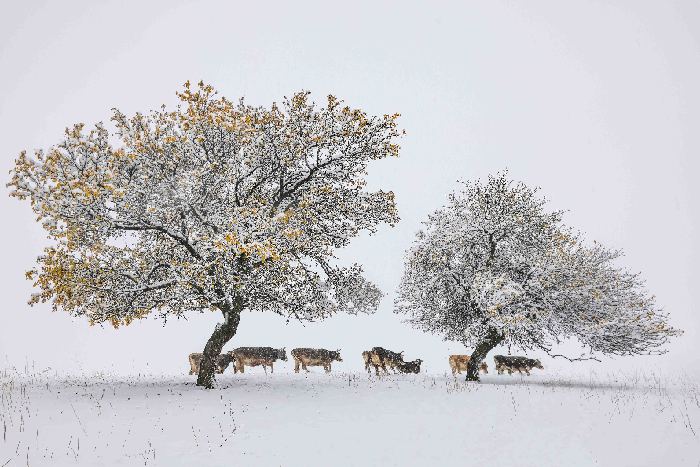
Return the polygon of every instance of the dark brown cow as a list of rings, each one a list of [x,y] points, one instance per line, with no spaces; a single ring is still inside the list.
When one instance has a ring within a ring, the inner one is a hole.
[[[520,374],[524,371],[529,377],[531,368],[545,369],[544,368],[539,360],[520,356],[508,356],[496,355],[494,358],[496,369],[499,375],[503,373],[503,371],[507,371],[509,375],[516,371]]]
[[[271,347],[239,347],[230,352],[234,360],[234,373],[244,373],[245,366],[263,366],[265,373],[267,373],[267,367],[269,366],[272,374],[273,370],[273,364],[277,359],[287,361],[286,352],[284,348],[280,349],[275,349]]]
[[[300,366],[307,372],[309,373],[308,366],[323,366],[326,373],[331,373],[331,363],[334,361],[342,361],[339,351],[332,351],[324,349],[302,348],[296,348],[291,351],[291,354],[295,362],[294,372],[298,374]]]
[[[233,358],[229,352],[220,354],[217,358],[216,363],[216,373],[222,374],[228,366],[233,360]],[[189,356],[189,362],[191,367],[189,374],[191,375],[195,374],[199,374],[200,366],[203,359],[203,353],[191,353]]]
[[[420,373],[420,366],[423,360],[419,359],[409,362],[403,362],[397,363],[398,370],[402,373],[413,373],[417,374]]]

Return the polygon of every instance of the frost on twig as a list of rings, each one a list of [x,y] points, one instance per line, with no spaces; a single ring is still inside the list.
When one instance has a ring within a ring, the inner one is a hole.
[[[308,92],[302,91],[266,108],[227,100],[203,83],[193,86],[188,82],[179,94],[179,107],[128,116],[114,109],[111,131],[102,123],[87,131],[82,123],[68,129],[61,143],[31,156],[24,152],[17,158],[10,183],[11,196],[27,200],[52,241],[27,276],[39,290],[29,303],[49,302],[76,315],[86,316],[92,323],[128,324],[151,313],[180,316],[191,310],[218,309],[232,314],[224,320],[232,323],[239,310],[268,311],[301,320],[316,320],[340,311],[367,312],[375,311],[382,293],[364,278],[360,266],[343,267],[334,263],[334,253],[362,231],[374,231],[382,222],[392,225],[398,221],[393,192],[365,190],[367,167],[371,161],[399,155],[397,115],[371,116],[331,96],[320,106],[311,101]]]
[[[669,325],[667,317],[647,291],[640,276],[616,265],[621,252],[609,249],[598,243],[589,244],[577,233],[562,224],[562,211],[546,212],[546,201],[538,196],[537,190],[508,179],[506,173],[500,173],[483,182],[466,182],[460,191],[450,195],[448,205],[430,215],[407,253],[404,272],[396,301],[396,312],[406,314],[410,323],[418,328],[470,346],[477,346],[486,340],[525,350],[549,350],[562,339],[574,338],[593,353],[624,355],[658,353],[671,337],[682,333]],[[592,356],[568,360],[597,359]]]

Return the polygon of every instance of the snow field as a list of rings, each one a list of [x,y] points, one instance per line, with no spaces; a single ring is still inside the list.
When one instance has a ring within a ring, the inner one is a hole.
[[[60,376],[7,369],[0,372],[0,466],[85,465],[329,466],[378,465],[603,466],[697,466],[700,461],[700,385],[681,376],[670,381],[653,375],[591,375],[564,378],[540,373],[530,377],[485,375],[480,383],[467,383],[448,374],[391,375],[378,378],[360,373],[266,374],[253,370],[242,375],[219,374],[219,388],[209,391],[195,387],[194,376],[143,375],[132,377],[101,375]]]

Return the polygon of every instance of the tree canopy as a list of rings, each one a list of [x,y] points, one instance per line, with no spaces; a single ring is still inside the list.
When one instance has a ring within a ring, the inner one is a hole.
[[[466,182],[460,191],[451,194],[447,205],[430,215],[406,256],[405,268],[396,301],[396,312],[407,314],[409,323],[418,328],[478,349],[474,369],[494,345],[502,344],[525,350],[540,350],[550,353],[554,345],[567,338],[576,338],[592,354],[630,355],[662,352],[662,346],[680,331],[670,326],[666,316],[646,289],[640,276],[616,265],[622,251],[609,249],[596,242],[587,243],[582,235],[565,226],[562,221],[563,211],[546,212],[546,200],[538,196],[538,190],[508,179],[507,173],[500,173],[484,181]]]
[[[114,109],[111,130],[101,123],[88,131],[80,123],[66,130],[64,140],[45,151],[21,152],[11,173],[11,196],[28,200],[51,241],[27,276],[38,288],[29,303],[47,302],[96,323],[109,322],[116,327],[155,312],[163,316],[181,316],[192,310],[218,309],[223,312],[229,335],[233,336],[241,310],[270,311],[292,319],[315,320],[340,311],[365,312],[376,310],[382,293],[364,278],[360,265],[336,265],[334,251],[347,245],[361,230],[374,232],[380,223],[394,224],[399,220],[392,191],[366,191],[367,163],[399,154],[397,115],[370,116],[329,95],[324,106],[317,106],[304,90],[268,107],[250,106],[242,100],[233,103],[202,82],[193,87],[188,81],[178,94],[181,104],[174,110],[165,109],[128,116]],[[217,353],[218,343],[208,353]]]

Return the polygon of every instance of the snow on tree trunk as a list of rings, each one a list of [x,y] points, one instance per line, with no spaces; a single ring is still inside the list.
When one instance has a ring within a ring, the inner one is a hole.
[[[469,361],[467,367],[466,381],[479,381],[479,371],[481,364],[485,359],[489,352],[503,341],[503,337],[497,330],[491,329],[483,341],[477,345],[472,353]]]
[[[201,386],[209,389],[213,388],[215,380],[216,361],[224,346],[232,339],[236,332],[240,321],[240,316],[241,310],[230,305],[222,305],[222,312],[224,316],[224,321],[216,325],[214,331],[204,347],[202,360],[197,380],[197,386]]]

